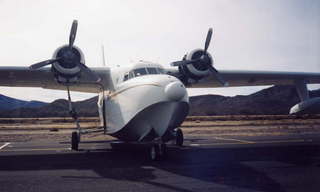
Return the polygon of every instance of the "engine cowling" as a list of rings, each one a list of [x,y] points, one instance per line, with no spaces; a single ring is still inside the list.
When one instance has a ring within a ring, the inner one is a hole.
[[[84,72],[82,74],[86,74],[90,81],[97,83],[101,82],[101,78],[93,71],[85,65],[84,55],[80,49],[74,45],[77,29],[78,22],[74,19],[71,29],[69,37],[69,44],[63,46],[56,49],[53,55],[53,58],[48,60],[42,61],[34,64],[29,67],[30,70],[36,70],[45,66],[50,65],[52,66],[51,69],[58,83],[66,84],[64,85],[68,86],[70,84],[75,83],[79,80],[80,72]]]
[[[73,83],[77,82],[80,76],[81,68],[79,63],[84,64],[85,62],[84,55],[80,48],[73,46],[70,52],[70,48],[67,44],[56,49],[53,55],[53,59],[62,58],[52,64],[52,70],[54,73],[55,77],[59,83]]]
[[[208,59],[204,60],[200,60],[204,53],[204,50],[202,49],[196,49],[192,51],[184,57],[184,60],[195,60],[199,59],[199,61],[194,62],[187,65],[179,66],[180,73],[185,75],[190,78],[196,80],[198,80],[204,77],[209,75],[210,73],[208,66],[205,62],[209,62],[210,65],[213,65],[213,61],[212,57],[208,52]]]

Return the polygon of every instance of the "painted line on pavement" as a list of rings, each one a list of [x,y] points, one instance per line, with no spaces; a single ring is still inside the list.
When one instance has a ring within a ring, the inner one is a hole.
[[[242,143],[250,144],[254,144],[256,142],[250,141],[237,139],[227,138],[217,137],[213,137],[216,139],[220,140],[235,141]]]
[[[292,139],[290,140],[271,140],[267,141],[251,142],[240,142],[240,141],[236,143],[203,143],[192,143],[188,145],[191,146],[213,146],[230,145],[241,145],[258,144],[268,144],[285,143],[295,143],[293,142],[302,143],[306,142],[311,143],[312,141],[313,140],[296,139]]]
[[[4,148],[10,144],[9,142],[5,143],[4,145],[0,146],[0,150]]]
[[[6,149],[1,151],[4,152],[21,152],[36,151],[69,151],[69,149],[67,148],[37,148],[39,149],[34,148],[32,149]]]

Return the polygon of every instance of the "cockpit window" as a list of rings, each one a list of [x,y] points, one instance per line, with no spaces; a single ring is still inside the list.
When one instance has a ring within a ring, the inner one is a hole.
[[[127,73],[126,72],[123,78],[123,81],[126,81],[132,78],[144,75],[151,74],[164,74],[164,70],[162,68],[154,67],[149,67],[145,68],[141,68],[135,69]]]
[[[129,73],[126,73],[124,76],[123,82],[124,81],[125,81],[129,79]]]
[[[163,69],[161,68],[157,68],[157,70],[158,70],[160,74],[164,74],[165,73]]]
[[[147,68],[148,73],[151,74],[159,74],[156,69],[157,68]]]
[[[135,77],[142,76],[142,75],[146,75],[147,73],[147,72],[145,68],[138,68],[140,69],[135,69],[134,72]]]
[[[129,74],[129,79],[136,77],[135,76],[132,70]]]

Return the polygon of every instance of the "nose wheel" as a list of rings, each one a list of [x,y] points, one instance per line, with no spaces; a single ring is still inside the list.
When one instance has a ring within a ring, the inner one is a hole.
[[[166,144],[162,143],[160,144],[153,144],[150,148],[149,152],[150,158],[153,161],[157,161],[162,160],[166,157],[167,153],[167,149]]]

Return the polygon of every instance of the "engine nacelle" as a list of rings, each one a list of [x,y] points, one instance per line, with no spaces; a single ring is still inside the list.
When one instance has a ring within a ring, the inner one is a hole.
[[[73,83],[77,82],[80,75],[81,70],[80,63],[84,64],[85,62],[84,55],[80,48],[73,46],[70,53],[70,48],[67,44],[56,49],[53,55],[54,60],[55,59],[60,58],[64,58],[57,61],[52,64],[52,70],[54,73],[56,80],[60,83]]]
[[[209,54],[211,53],[207,53],[209,59],[208,59],[205,61],[200,60],[197,62],[190,63],[190,64],[179,67],[180,73],[185,75],[195,80],[198,80],[210,74],[210,72],[208,68],[208,64],[203,62],[209,62],[210,65],[213,65],[213,60],[211,55]],[[203,57],[204,50],[202,49],[196,49],[192,51],[184,57],[184,60],[195,60],[201,58],[202,55]]]

